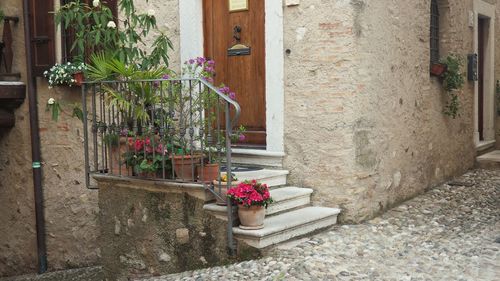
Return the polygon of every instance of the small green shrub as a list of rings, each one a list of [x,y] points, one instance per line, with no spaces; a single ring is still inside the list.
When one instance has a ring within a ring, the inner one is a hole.
[[[458,115],[461,107],[457,91],[458,89],[462,88],[465,82],[464,74],[462,71],[463,63],[463,59],[459,55],[455,54],[450,54],[440,60],[440,62],[447,65],[447,69],[443,76],[443,86],[448,94],[448,101],[444,109],[443,113],[455,119]]]

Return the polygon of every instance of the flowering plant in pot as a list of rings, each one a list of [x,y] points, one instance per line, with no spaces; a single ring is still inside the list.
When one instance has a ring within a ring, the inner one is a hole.
[[[83,63],[74,63],[68,62],[63,64],[56,64],[49,69],[49,70],[44,72],[44,76],[48,79],[49,88],[50,87],[61,85],[73,86],[74,85],[80,85],[83,81],[83,72],[86,71],[86,65]]]
[[[238,214],[240,222],[240,228],[245,229],[260,229],[264,227],[265,210],[270,203],[274,202],[270,195],[269,188],[266,184],[259,183],[255,180],[251,181],[246,181],[241,183],[236,187],[230,188],[226,196],[233,202],[238,205]]]
[[[156,178],[159,171],[163,169],[161,165],[166,165],[165,170],[170,170],[170,162],[166,157],[166,151],[162,143],[158,141],[156,137],[144,136],[136,136],[132,137],[128,137],[128,151],[123,154],[126,166],[133,169],[134,175],[150,178]]]

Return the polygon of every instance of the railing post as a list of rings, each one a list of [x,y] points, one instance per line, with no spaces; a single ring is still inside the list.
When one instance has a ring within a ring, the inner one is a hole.
[[[232,185],[231,186],[232,181],[231,164],[231,134],[232,126],[230,118],[230,104],[226,100],[225,105],[225,119],[226,127],[225,125],[226,132],[225,136],[226,148],[226,166],[227,180],[227,184],[226,188],[229,189]],[[231,200],[227,200],[227,215],[228,219],[227,230],[228,248],[230,256],[234,256],[236,254],[234,242],[232,229],[233,225],[232,214],[232,204]]]

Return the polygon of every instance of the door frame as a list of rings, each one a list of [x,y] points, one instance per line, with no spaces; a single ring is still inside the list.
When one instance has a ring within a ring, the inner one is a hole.
[[[485,53],[483,74],[483,91],[484,95],[483,104],[483,141],[480,141],[478,120],[479,118],[479,81],[474,81],[474,142],[477,148],[489,144],[493,145],[496,139],[495,132],[495,70],[494,66],[495,54],[494,52],[495,48],[495,5],[490,4],[482,0],[474,0],[473,5],[474,17],[473,40],[474,44],[473,48],[473,52],[477,54],[479,50],[479,44],[478,40],[479,30],[479,19],[488,19],[488,32],[485,36],[487,42],[484,43]]]
[[[284,63],[283,40],[283,0],[265,0],[265,40],[266,94],[266,151],[284,153]],[[180,28],[180,53],[181,63],[191,58],[204,55],[203,9],[203,0],[183,0],[179,2]]]

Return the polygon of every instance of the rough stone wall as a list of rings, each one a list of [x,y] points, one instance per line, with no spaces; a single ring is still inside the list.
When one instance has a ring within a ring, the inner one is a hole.
[[[354,6],[348,1],[332,1],[310,0],[301,2],[299,6],[285,7],[284,14],[284,47],[290,51],[285,58],[285,153],[284,166],[290,170],[289,183],[315,189],[314,203],[324,205],[333,205],[345,203],[356,193],[362,191],[362,186],[356,186],[357,176],[353,172],[355,164],[354,159],[354,149],[352,144],[356,114],[354,98],[361,86],[355,80],[357,68],[357,47],[355,40],[353,25],[354,20],[353,13]]]
[[[100,220],[101,229],[100,244],[102,251],[102,263],[106,280],[128,280],[141,277],[154,276],[190,270],[229,263],[236,261],[227,253],[227,237],[226,232],[227,222],[216,218],[203,210],[204,200],[175,188],[158,185],[150,181],[120,181],[103,178],[98,180],[100,189],[99,194]],[[250,249],[240,243],[239,258],[246,259],[259,256],[259,251]]]
[[[437,79],[429,75],[429,21],[430,1],[384,1],[354,0],[332,1],[307,0],[294,7],[285,7],[285,47],[292,51],[285,61],[285,143],[286,151],[285,166],[291,171],[290,182],[315,189],[314,203],[328,206],[339,205],[344,209],[342,221],[359,221],[372,216],[445,180],[471,167],[474,162],[475,150],[473,144],[473,84],[467,83],[459,94],[463,106],[460,117],[454,120],[442,114],[445,96]],[[441,56],[451,52],[464,56],[472,50],[472,32],[467,23],[467,11],[472,9],[472,1],[450,1],[446,12],[447,20],[443,26]]]
[[[31,148],[29,128],[28,102],[26,101],[15,111],[16,121],[16,126],[9,130],[1,130],[0,136],[0,235],[2,239],[0,243],[0,277],[25,272],[34,272],[37,264],[34,207],[34,201],[31,164]],[[26,78],[25,69],[24,36],[16,36],[18,33],[22,35],[24,31],[22,19],[22,2],[15,0],[2,0],[0,4],[0,8],[8,15],[20,16],[20,22],[15,25],[11,25],[14,36],[14,58],[13,71],[21,73],[24,82]],[[0,24],[0,31],[4,25]]]
[[[154,11],[159,31],[164,33],[171,39],[173,47],[169,54],[170,60],[169,65],[174,71],[178,72],[180,69],[180,43],[179,0],[152,0],[148,1],[135,1],[135,4],[138,11],[143,12],[147,12],[150,10]],[[155,32],[151,32],[149,36],[143,39],[145,46],[151,46],[154,41],[155,35],[159,35]]]
[[[79,88],[57,87],[49,90],[45,79],[39,78],[37,90],[41,149],[42,149],[44,198],[48,260],[49,271],[61,269],[94,265],[98,263],[100,256],[100,251],[97,245],[98,228],[97,221],[98,213],[97,192],[88,190],[84,187],[83,135],[81,122],[71,117],[71,104],[81,101]],[[8,276],[36,272],[37,266],[36,238],[31,160],[31,151],[28,100],[16,112],[16,125],[12,130],[0,132],[0,218],[0,238],[0,276]],[[179,61],[178,20],[178,1],[165,1],[155,0],[149,2],[149,6],[144,6],[143,1],[136,1],[142,10],[155,9],[160,29],[172,38],[174,49],[170,55],[173,70],[178,70]],[[25,82],[26,76],[23,18],[13,29],[15,58],[14,63],[14,71],[20,71]],[[51,96],[61,103],[64,111],[58,122],[52,121],[46,109],[46,102]],[[0,2],[0,6],[7,15],[22,15],[22,1],[5,0]],[[144,43],[151,44],[151,39],[147,38]]]

